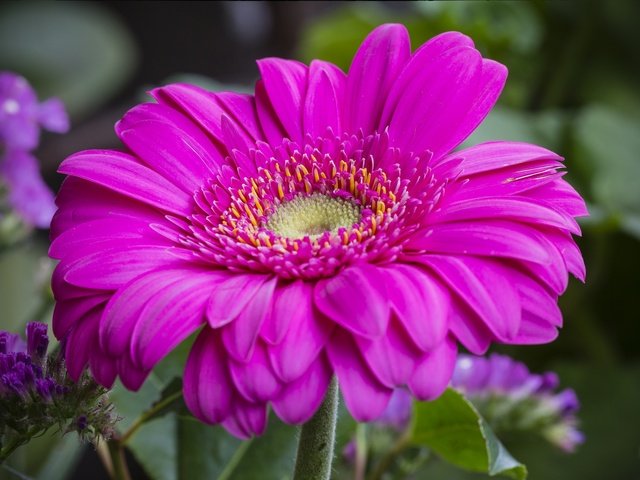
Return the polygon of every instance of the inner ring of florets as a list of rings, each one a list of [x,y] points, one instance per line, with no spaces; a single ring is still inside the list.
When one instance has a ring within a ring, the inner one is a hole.
[[[239,175],[230,168],[204,186],[195,195],[196,210],[189,219],[188,234],[180,236],[180,243],[202,260],[231,269],[274,273],[285,278],[314,278],[336,274],[338,270],[358,261],[392,261],[400,250],[394,241],[401,233],[398,220],[406,207],[408,181],[402,179],[399,170],[389,171],[376,167],[373,155],[367,154],[362,138],[349,137],[345,139],[335,138],[327,153],[327,139],[319,146],[309,145],[301,146],[287,141],[281,148],[267,151],[257,149],[250,152],[257,167],[254,174],[243,176],[242,159],[230,158],[230,163],[237,166]]]

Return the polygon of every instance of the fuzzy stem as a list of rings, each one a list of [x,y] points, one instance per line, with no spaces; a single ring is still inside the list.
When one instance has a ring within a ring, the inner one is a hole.
[[[329,385],[324,401],[316,413],[307,423],[303,425],[300,433],[298,450],[295,467],[294,480],[329,480],[331,476],[331,468],[334,454],[335,432],[337,420],[338,400],[338,387],[335,377]]]

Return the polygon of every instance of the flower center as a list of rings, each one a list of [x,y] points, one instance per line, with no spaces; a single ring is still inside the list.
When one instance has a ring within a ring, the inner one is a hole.
[[[360,221],[361,213],[361,207],[350,201],[319,193],[314,193],[308,196],[299,195],[287,202],[280,204],[266,222],[266,227],[276,234],[289,239],[300,239],[307,237],[314,240],[326,232],[337,233],[340,228],[351,228]]]

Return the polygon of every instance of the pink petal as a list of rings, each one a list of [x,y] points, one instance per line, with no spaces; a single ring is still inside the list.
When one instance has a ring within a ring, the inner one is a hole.
[[[287,423],[292,424],[302,424],[309,420],[317,410],[322,402],[326,393],[332,374],[331,368],[325,356],[323,354],[314,361],[306,372],[296,380],[286,385],[279,396],[272,401],[273,409],[280,418]]]
[[[151,372],[151,370],[144,370],[133,364],[129,356],[125,355],[117,359],[117,368],[120,379],[125,387],[129,390],[134,391],[138,391]]]
[[[146,304],[156,296],[162,297],[165,289],[177,282],[186,281],[194,275],[194,270],[186,269],[165,269],[152,272],[135,279],[118,290],[112,297],[104,309],[104,313],[100,321],[100,342],[105,351],[114,356],[121,356],[128,352],[134,329]]]
[[[402,70],[400,74],[390,87],[390,91],[385,101],[382,116],[376,131],[384,131],[389,126],[392,115],[396,109],[398,102],[402,99],[410,85],[424,68],[424,64],[432,61],[451,49],[462,47],[474,48],[473,41],[464,34],[457,32],[445,32],[432,38],[415,51],[406,65]]]
[[[452,202],[434,211],[429,218],[431,222],[452,222],[482,219],[504,219],[533,224],[544,225],[564,229],[574,233],[579,233],[580,229],[571,216],[565,215],[556,210],[548,203],[538,200],[531,200],[523,196],[519,197],[486,197]]]
[[[425,271],[408,265],[398,265],[385,270],[387,277],[387,289],[392,307],[412,339],[418,347],[425,351],[430,350],[441,342],[448,330],[447,320],[450,301],[450,296],[447,289],[443,287],[441,282]]]
[[[226,357],[219,333],[215,330],[205,327],[198,336],[190,352],[185,369],[183,392],[185,403],[194,416],[206,423],[214,424],[222,422],[228,417],[232,409],[233,387],[228,370]]]
[[[96,307],[103,307],[110,298],[110,296],[105,294],[90,295],[92,296],[78,298],[67,300],[58,300],[55,305],[53,315],[52,324],[54,335],[59,339],[63,338],[72,327],[79,321],[90,311]]]
[[[544,160],[548,160],[557,162],[563,159],[553,152],[539,146],[520,142],[498,141],[493,141],[479,144],[469,148],[453,153],[451,157],[458,157],[463,159],[462,167],[464,176],[467,176],[490,171],[534,161]]]
[[[142,165],[132,156],[124,153],[106,150],[88,150],[68,157],[60,166],[58,170],[61,173],[78,177],[108,188],[112,190],[150,205],[178,215],[188,215],[192,212],[191,198],[168,180],[152,170]]]
[[[306,372],[324,347],[335,325],[312,307],[312,286],[305,282],[295,288],[299,296],[296,304],[299,310],[295,317],[291,318],[288,329],[280,342],[269,349],[270,357],[274,371],[283,382],[289,383],[295,381]]]
[[[74,381],[78,381],[88,362],[91,354],[91,351],[98,348],[98,322],[102,313],[102,308],[96,308],[86,313],[83,317],[76,322],[66,338],[65,357],[65,362],[66,368],[70,376]]]
[[[179,344],[205,323],[204,309],[212,288],[220,281],[214,272],[193,273],[187,278],[178,277],[177,281],[163,289],[161,294],[153,297],[147,302],[140,313],[131,337],[130,351],[131,357],[136,365],[145,370],[150,370],[163,358]]]
[[[391,388],[403,385],[407,383],[414,369],[416,362],[421,356],[422,352],[415,347],[400,324],[396,324],[392,320],[385,335],[376,340],[368,340],[361,337],[356,338],[357,343],[367,364],[381,383]]]
[[[485,324],[498,338],[507,340],[513,337],[518,331],[520,319],[520,305],[518,295],[511,278],[507,278],[506,271],[493,268],[493,262],[469,257],[461,259],[453,257],[437,256],[428,256],[428,264],[470,308],[478,314]]]
[[[356,421],[365,422],[373,420],[380,416],[386,407],[393,391],[379,382],[369,369],[361,356],[355,343],[350,334],[340,329],[334,333],[327,347],[329,359],[338,378],[340,389],[344,397],[347,408]]]
[[[248,363],[230,362],[230,370],[232,378],[238,390],[243,397],[250,402],[261,403],[271,400],[277,396],[281,388],[281,384],[272,369],[268,356],[266,347],[262,344],[259,341],[250,360]]]
[[[347,268],[334,277],[321,280],[317,283],[314,293],[314,301],[317,308],[328,317],[354,333],[369,338],[378,338],[386,331],[390,310],[384,273],[376,267],[367,264],[363,264]]]
[[[378,27],[371,32],[363,42],[355,55],[348,73],[347,88],[347,119],[346,123],[348,131],[355,132],[361,129],[367,134],[373,133],[379,123],[384,104],[395,81],[409,59],[411,52],[410,40],[406,28],[399,24],[386,24]]]
[[[558,335],[558,328],[545,319],[532,314],[528,312],[523,312],[522,320],[520,329],[516,337],[514,338],[513,343],[522,344],[535,344],[533,345],[549,343],[556,339]]]
[[[346,76],[341,70],[330,63],[314,60],[311,64],[309,70],[309,84],[304,106],[304,115],[303,119],[304,131],[314,137],[324,136],[330,127],[335,134],[342,134],[342,107],[346,84]]]
[[[552,255],[540,233],[534,229],[518,223],[496,220],[480,221],[434,225],[427,229],[424,233],[418,234],[408,242],[407,246],[415,250],[420,250],[431,253],[446,253],[468,255],[477,255],[518,259],[545,265],[552,263]]]
[[[263,434],[266,429],[267,423],[267,408],[266,404],[253,404],[236,397],[234,404],[233,410],[230,416],[222,422],[222,425],[230,432],[237,437],[243,439],[248,439],[254,436]]]
[[[303,137],[302,132],[302,127],[304,100],[306,95],[308,78],[308,67],[296,61],[273,58],[265,58],[257,62],[267,95],[274,110],[281,122],[289,138],[295,141],[301,141]]]
[[[395,110],[389,124],[389,134],[393,144],[403,151],[417,153],[426,150],[433,151],[433,159],[438,159],[459,144],[477,124],[471,111],[475,109],[475,102],[479,100],[481,90],[486,82],[482,75],[482,58],[477,50],[467,47],[459,47],[448,50],[436,58],[427,58],[415,73],[415,79],[406,85],[406,89]],[[408,67],[407,71],[417,64],[415,55]]]
[[[262,326],[260,334],[265,341],[272,345],[279,344],[283,339],[291,324],[298,324],[305,321],[308,316],[312,315],[312,305],[310,296],[313,288],[307,283],[301,280],[296,280],[288,284],[284,284],[280,283],[274,294],[272,308],[269,314],[266,318]]]
[[[81,287],[100,289],[115,289],[119,288],[140,275],[158,268],[169,268],[182,262],[169,254],[166,247],[160,246],[147,246],[135,247],[124,249],[106,249],[83,257],[70,265],[64,277],[65,281]]]
[[[213,290],[207,306],[206,314],[209,324],[212,328],[219,328],[229,323],[238,317],[252,298],[259,292],[263,285],[270,277],[266,275],[240,274],[231,275]]]
[[[282,141],[287,135],[283,126],[279,119],[277,114],[272,105],[267,94],[263,81],[259,80],[256,84],[255,88],[256,108],[262,131],[270,145],[280,145]]]
[[[240,362],[248,362],[251,357],[262,325],[270,310],[274,291],[277,283],[277,277],[274,276],[268,279],[258,290],[248,302],[235,320],[225,327],[222,331],[222,338],[225,346],[229,354],[236,360]]]
[[[457,351],[456,343],[453,339],[448,338],[435,349],[424,356],[417,365],[409,382],[408,386],[414,396],[420,400],[425,401],[433,400],[441,395],[447,387],[451,379],[454,370]]]

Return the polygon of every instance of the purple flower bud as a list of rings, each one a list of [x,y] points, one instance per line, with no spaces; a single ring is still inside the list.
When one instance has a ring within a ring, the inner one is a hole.
[[[41,362],[46,355],[49,340],[47,333],[47,325],[39,322],[30,322],[27,326],[27,352],[36,361]]]
[[[86,416],[82,415],[77,418],[76,424],[79,431],[85,430],[88,426],[88,420]]]

